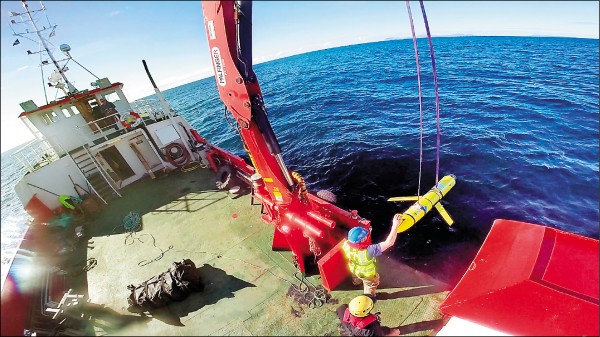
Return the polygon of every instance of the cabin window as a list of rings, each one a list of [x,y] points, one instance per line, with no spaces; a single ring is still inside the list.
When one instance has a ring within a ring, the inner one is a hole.
[[[43,121],[46,125],[51,125],[53,122],[50,116],[48,115],[50,114],[42,114],[41,117]]]
[[[68,108],[62,108],[61,110],[64,116],[67,118],[71,117],[71,113]]]
[[[116,92],[112,92],[112,93],[107,94],[103,97],[109,102],[111,102],[113,103],[119,100],[119,97],[117,93]]]
[[[41,116],[42,119],[46,125],[50,125],[54,123],[59,121],[60,119],[56,112],[55,111],[51,111],[43,114]]]
[[[90,108],[91,114],[94,120],[98,120],[103,118],[104,116],[101,111],[98,101],[95,99],[91,99],[87,101]]]
[[[71,108],[73,115],[77,115],[81,113],[80,112],[76,106],[71,106]]]

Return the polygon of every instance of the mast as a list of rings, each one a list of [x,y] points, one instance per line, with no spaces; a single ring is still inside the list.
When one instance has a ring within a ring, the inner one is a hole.
[[[26,14],[33,28],[38,37],[40,42],[56,68],[55,73],[59,74],[62,79],[67,86],[68,92],[64,90],[64,84],[58,82],[55,86],[61,89],[68,95],[78,92],[74,85],[69,81],[65,74],[65,69],[59,65],[57,60],[54,57],[48,46],[46,39],[42,36],[41,31],[46,30],[45,26],[42,30],[38,29],[38,28],[30,10],[25,0],[21,0],[23,8],[25,9],[25,13],[16,13],[12,12],[10,16],[14,16]],[[15,33],[13,35],[22,36],[22,33]],[[43,4],[41,10],[45,10]],[[28,51],[28,54],[34,54],[32,53]],[[67,45],[66,49],[70,49]],[[32,32],[27,31],[28,34]],[[55,28],[56,24],[52,27]],[[52,32],[50,36],[53,36]],[[42,67],[44,64],[42,62]]]

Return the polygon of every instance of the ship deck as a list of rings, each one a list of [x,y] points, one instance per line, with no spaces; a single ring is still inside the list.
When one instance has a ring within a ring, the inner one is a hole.
[[[80,242],[80,247],[70,258],[69,280],[74,293],[84,295],[82,303],[70,309],[72,317],[84,317],[84,335],[315,335],[326,336],[339,335],[336,308],[362,292],[362,287],[353,286],[349,279],[329,294],[329,299],[321,306],[309,308],[301,295],[294,291],[292,284],[299,286],[301,282],[294,277],[296,269],[289,251],[272,251],[273,226],[261,220],[261,206],[247,194],[232,197],[225,192],[215,188],[213,172],[204,167],[191,171],[157,175],[156,179],[146,178],[121,189],[122,198],[114,199],[95,214],[86,213],[86,242]],[[381,312],[382,325],[399,328],[402,335],[431,335],[442,326],[444,319],[436,307],[449,294],[447,285],[384,255],[378,259],[381,284],[374,312]],[[171,303],[146,315],[132,313],[127,310],[130,284],[137,285],[152,277],[168,270],[172,263],[192,259],[201,274],[205,290],[192,293],[182,301]],[[139,214],[141,221],[139,230],[128,232],[123,226],[124,220],[130,212]],[[313,286],[321,286],[319,273],[306,278]],[[97,264],[85,272],[81,266],[93,258]]]

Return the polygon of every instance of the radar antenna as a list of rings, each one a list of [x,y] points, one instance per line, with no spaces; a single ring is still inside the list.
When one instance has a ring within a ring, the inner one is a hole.
[[[29,55],[45,53],[48,55],[51,61],[45,60],[41,61],[40,68],[51,63],[55,66],[54,73],[48,79],[48,86],[60,89],[68,96],[79,92],[76,88],[68,79],[65,73],[68,69],[65,63],[62,67],[59,62],[68,61],[72,59],[68,53],[71,48],[66,45],[61,45],[61,50],[67,55],[67,59],[57,60],[49,47],[49,38],[54,36],[57,25],[53,25],[48,21],[49,27],[43,26],[40,30],[34,17],[34,13],[46,10],[45,6],[40,2],[41,8],[37,10],[30,10],[28,5],[25,0],[22,0],[22,5],[25,10],[24,13],[9,12],[11,17],[20,17],[21,21],[17,23],[14,19],[10,20],[11,27],[21,24],[30,24],[33,28],[33,32],[26,28],[24,32],[16,32],[13,28],[13,35],[39,43],[41,49],[36,52],[26,51]],[[38,42],[26,36],[34,33],[38,36]],[[46,38],[41,34],[47,30],[51,30]],[[13,45],[20,44],[18,38]]]

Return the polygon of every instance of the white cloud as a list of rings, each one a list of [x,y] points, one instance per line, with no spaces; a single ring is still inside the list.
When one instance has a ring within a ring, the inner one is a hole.
[[[116,10],[118,11],[114,11],[110,13],[109,14],[110,18],[111,17],[121,14],[123,12]]]
[[[17,69],[17,72],[22,71],[30,67],[27,65],[25,66],[23,66]]]

